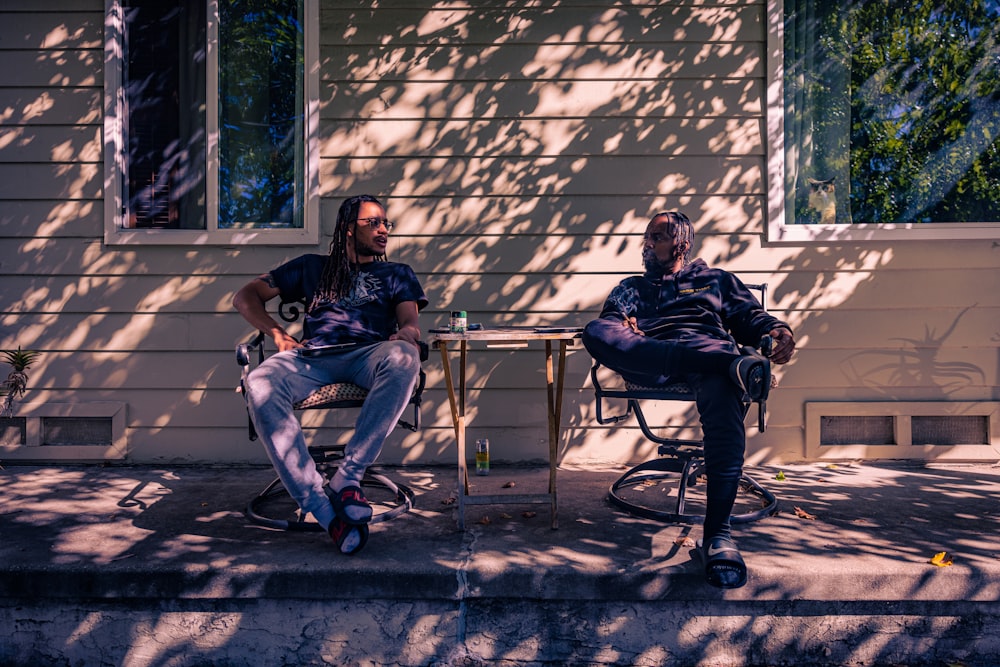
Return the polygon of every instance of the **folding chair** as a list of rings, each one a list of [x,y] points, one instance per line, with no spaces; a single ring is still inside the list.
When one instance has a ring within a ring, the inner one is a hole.
[[[245,513],[251,523],[281,530],[321,531],[322,527],[295,508],[295,518],[291,520],[271,516],[289,505],[294,506],[279,478],[275,479],[249,501]],[[369,469],[362,480],[362,486],[375,490],[375,494],[367,494],[375,512],[370,523],[387,521],[408,512],[413,506],[414,493],[408,486],[393,481],[377,470]],[[318,388],[292,407],[297,411],[331,409],[361,408],[368,393],[366,389],[352,383],[335,383]],[[243,368],[238,390],[246,398],[245,384],[250,371],[265,360],[265,333],[259,331],[249,341],[238,345],[236,349],[237,363]],[[344,444],[312,444],[308,449],[319,471],[328,479],[335,473],[338,461],[344,458]],[[422,394],[427,380],[421,367],[416,387],[409,403],[413,411],[412,421],[399,420],[397,425],[414,432],[420,430]],[[305,310],[304,302],[280,302],[278,315],[286,322],[295,322]],[[429,353],[427,344],[420,341],[420,361],[426,361]],[[256,440],[258,436],[248,413],[249,440]],[[284,504],[274,500],[289,500]]]
[[[660,436],[654,432],[643,410],[643,401],[681,401],[691,403],[695,402],[695,392],[684,382],[652,387],[642,386],[626,381],[616,373],[595,363],[590,370],[596,396],[596,416],[598,423],[605,425],[623,422],[634,414],[644,437],[657,444],[659,457],[632,467],[610,486],[608,497],[613,504],[633,514],[669,523],[700,524],[705,520],[702,513],[687,511],[688,491],[698,484],[704,469],[703,441]],[[740,481],[740,492],[749,496],[752,503],[760,507],[731,515],[731,523],[747,523],[773,514],[777,511],[778,501],[772,493],[744,473]],[[645,493],[633,493],[627,497],[625,490],[635,487],[651,488],[659,483],[674,484],[675,490],[671,500],[666,503],[666,508],[654,506],[653,500],[639,499]],[[623,414],[605,416],[604,400],[625,401],[626,408]],[[758,401],[758,430],[764,433],[766,401]],[[760,291],[762,304],[766,301],[767,283],[745,285],[750,289]],[[752,403],[747,401],[744,405],[744,419]],[[743,346],[744,353],[750,352]]]

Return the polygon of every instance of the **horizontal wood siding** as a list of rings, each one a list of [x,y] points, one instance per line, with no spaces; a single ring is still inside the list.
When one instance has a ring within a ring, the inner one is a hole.
[[[550,2],[510,8],[495,3],[321,2],[321,215],[326,233],[318,247],[107,247],[103,240],[103,1],[9,0],[0,14],[0,350],[19,345],[46,353],[30,371],[30,401],[125,401],[130,461],[265,461],[259,444],[248,442],[233,347],[252,333],[230,306],[231,295],[247,280],[303,252],[324,252],[341,198],[363,191],[384,197],[396,227],[389,257],[413,265],[432,301],[421,317],[424,330],[445,324],[451,309],[467,309],[471,322],[581,325],[595,316],[612,285],[641,269],[640,238],[650,212],[680,207],[696,222],[697,255],[752,282],[769,282],[769,306],[794,326],[800,347],[792,363],[777,370],[781,386],[771,395],[767,433],[749,432],[750,462],[800,460],[803,456],[806,401],[978,401],[999,399],[1000,265],[997,242],[952,241],[790,246],[767,244],[766,28],[763,2]],[[474,350],[470,356],[470,437],[490,436],[494,459],[532,461],[544,456],[546,433],[541,349],[522,351]],[[577,344],[567,360],[562,461],[638,461],[655,453],[633,425],[600,428],[595,422],[589,355]],[[389,462],[453,463],[455,453],[440,358],[434,353],[426,366],[429,382],[421,433],[394,432],[382,459]],[[347,438],[351,415],[306,415],[308,438]],[[662,406],[669,429],[690,434],[698,429],[692,406]]]

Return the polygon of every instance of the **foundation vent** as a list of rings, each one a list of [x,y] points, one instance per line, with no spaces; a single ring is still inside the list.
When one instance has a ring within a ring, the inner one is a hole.
[[[125,404],[116,402],[95,402],[91,403],[33,403],[17,405],[14,417],[0,419],[0,459],[8,461],[38,461],[87,462],[125,459],[126,443]]]
[[[806,457],[811,460],[832,459],[908,459],[932,461],[995,461],[1000,459],[1000,402],[814,402],[806,404]]]

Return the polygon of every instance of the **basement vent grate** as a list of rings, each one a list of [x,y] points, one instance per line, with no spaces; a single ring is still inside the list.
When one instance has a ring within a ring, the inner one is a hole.
[[[980,445],[989,443],[989,419],[981,414],[976,416],[913,416],[911,422],[911,439],[914,445]]]
[[[16,417],[14,418],[0,418],[0,446],[5,447],[10,447],[23,446],[26,442],[26,419],[22,417]]]
[[[100,445],[109,446],[113,443],[112,419],[108,417],[43,417],[41,421],[42,425],[42,446]]]
[[[0,419],[0,461],[43,461],[78,462],[121,460],[127,456],[126,404],[120,402],[96,401],[69,403],[41,402],[19,403],[11,419]]]
[[[820,444],[826,446],[862,443],[874,445],[895,445],[894,420],[891,416],[822,416],[820,424]]]
[[[1000,401],[893,401],[863,402],[806,402],[805,457],[812,460],[860,459],[865,460],[892,459],[909,459],[927,461],[995,461],[1000,458]]]

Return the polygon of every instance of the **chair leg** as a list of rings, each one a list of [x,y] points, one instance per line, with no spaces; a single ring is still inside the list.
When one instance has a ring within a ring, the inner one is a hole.
[[[608,494],[609,502],[632,514],[666,523],[703,524],[705,515],[686,511],[687,489],[696,485],[704,467],[704,462],[699,456],[684,457],[661,457],[640,464],[628,470],[611,485]],[[739,482],[741,491],[758,499],[762,504],[760,509],[732,515],[730,521],[735,524],[748,523],[775,514],[779,503],[774,495],[745,473]],[[676,497],[674,503],[665,509],[660,509],[628,499],[621,492],[627,488],[650,482],[660,483],[673,481],[676,485]]]

